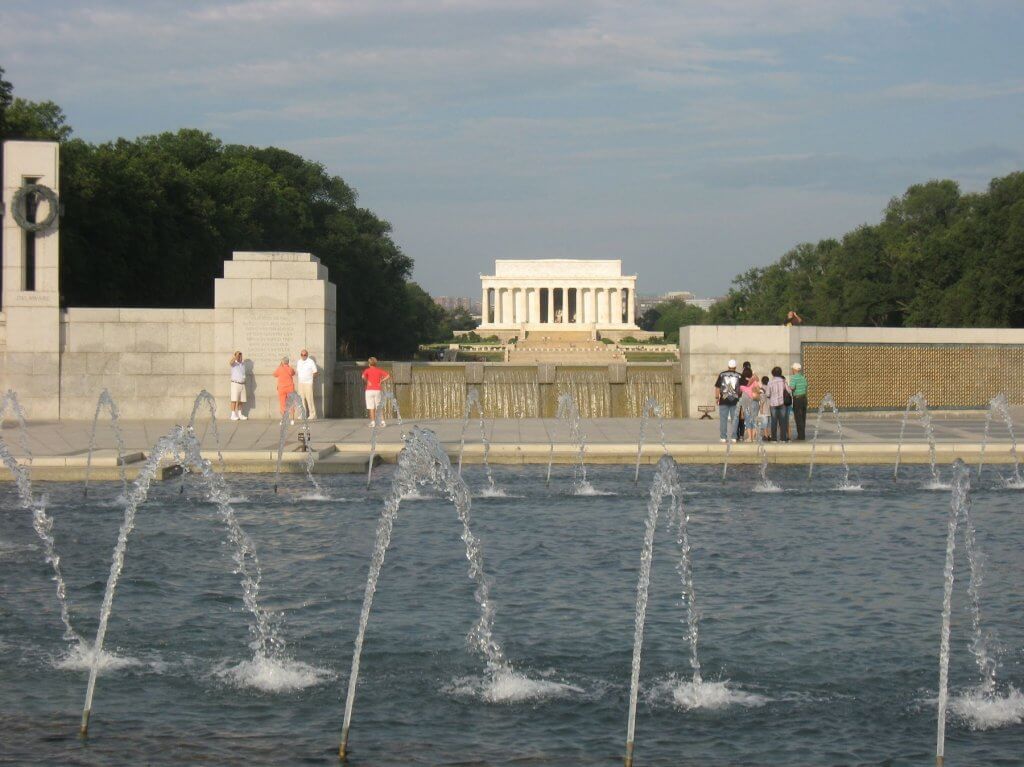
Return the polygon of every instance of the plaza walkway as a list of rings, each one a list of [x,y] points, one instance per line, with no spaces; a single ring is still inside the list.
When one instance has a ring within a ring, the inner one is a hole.
[[[490,444],[489,459],[492,463],[546,463],[551,455],[557,464],[575,461],[578,447],[570,442],[567,425],[554,419],[485,420],[485,433]],[[731,463],[759,462],[757,445],[739,443],[725,446],[718,439],[718,420],[665,420],[663,449],[658,421],[647,422],[643,463],[656,462],[666,449],[679,462],[721,464],[728,449]],[[40,479],[74,479],[83,474],[88,452],[91,421],[32,422],[27,429],[27,443],[33,457],[33,475]],[[310,424],[310,438],[319,473],[364,471],[369,457],[372,431],[363,420],[317,420]],[[280,430],[279,423],[253,420],[238,422],[218,420],[219,443],[228,471],[267,472],[275,469]],[[850,463],[892,463],[895,459],[902,418],[901,414],[849,414],[842,422],[846,453]],[[632,463],[636,460],[640,419],[583,419],[587,463]],[[948,462],[959,457],[970,463],[978,461],[985,428],[985,411],[933,414],[937,461]],[[121,421],[127,466],[135,472],[152,446],[176,424],[171,420]],[[93,477],[116,476],[116,442],[109,423],[101,420],[96,436]],[[808,463],[816,413],[808,417],[808,442],[766,443],[767,459],[773,463]],[[925,463],[931,458],[926,436],[915,414],[907,424],[901,462]],[[458,455],[463,423],[449,420],[406,420],[405,430],[415,425],[434,430],[452,458]],[[838,463],[842,454],[834,421],[829,414],[823,419],[814,461],[821,463]],[[1013,461],[1009,432],[1003,423],[992,422],[985,462],[1002,463]],[[402,445],[402,428],[393,420],[377,433],[378,460],[394,461]],[[286,428],[285,471],[301,471],[305,455],[300,451],[299,426]],[[484,449],[477,420],[471,419],[465,433],[465,462],[481,462]],[[0,433],[10,452],[24,462],[25,457],[16,425],[8,420]],[[216,441],[208,418],[196,422],[205,457],[217,458]],[[1024,408],[1014,408],[1015,420],[1024,422]]]

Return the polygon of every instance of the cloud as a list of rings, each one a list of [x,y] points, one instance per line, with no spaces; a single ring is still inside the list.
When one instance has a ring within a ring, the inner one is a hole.
[[[1024,80],[1011,80],[1009,81],[982,83],[945,83],[930,81],[923,81],[900,84],[885,89],[880,93],[883,98],[902,101],[907,100],[959,101],[1005,97],[1024,94]]]

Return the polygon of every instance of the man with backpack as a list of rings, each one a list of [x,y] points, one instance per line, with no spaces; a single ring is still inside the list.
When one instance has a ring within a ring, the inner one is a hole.
[[[727,440],[736,441],[735,432],[737,403],[740,397],[740,386],[742,382],[742,376],[736,371],[737,364],[735,359],[729,359],[727,370],[721,372],[718,376],[714,386],[716,402],[719,408],[720,418],[720,441],[724,444]]]

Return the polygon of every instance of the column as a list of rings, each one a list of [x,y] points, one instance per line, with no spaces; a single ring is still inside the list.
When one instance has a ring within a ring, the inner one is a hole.
[[[636,324],[635,305],[635,287],[631,286],[628,290],[628,294],[627,302],[628,300],[627,319],[630,324]]]
[[[621,295],[619,287],[614,287],[610,289],[610,322],[615,325],[620,325],[622,320],[621,303]]]
[[[515,304],[516,316],[515,320],[516,324],[523,324],[526,320],[526,303],[525,288],[520,287],[515,290]]]
[[[539,288],[535,287],[530,289],[528,296],[530,305],[529,316],[529,321],[532,323],[538,323],[540,318]]]
[[[482,289],[481,312],[481,324],[487,324],[488,320],[488,309],[489,305],[488,298],[488,285],[484,281]]]
[[[547,319],[549,324],[554,324],[554,287],[550,285],[547,287],[548,293],[548,304]]]

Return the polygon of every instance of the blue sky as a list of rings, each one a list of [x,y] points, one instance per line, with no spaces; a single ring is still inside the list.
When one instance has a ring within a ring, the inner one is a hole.
[[[956,178],[967,191],[982,190],[990,178],[1024,168],[1024,3],[1014,0],[676,0],[672,2],[584,0],[241,0],[237,2],[4,0],[0,7],[0,62],[20,97],[61,103],[77,135],[93,142],[197,126],[229,142],[281,146],[318,161],[357,188],[361,203],[392,222],[396,239],[416,263],[415,278],[434,295],[478,295],[480,272],[491,273],[494,258],[621,258],[643,293],[690,289],[701,295],[722,295],[736,273],[769,263],[799,242],[840,235],[860,224],[877,221],[888,200],[911,184],[933,178]]]

